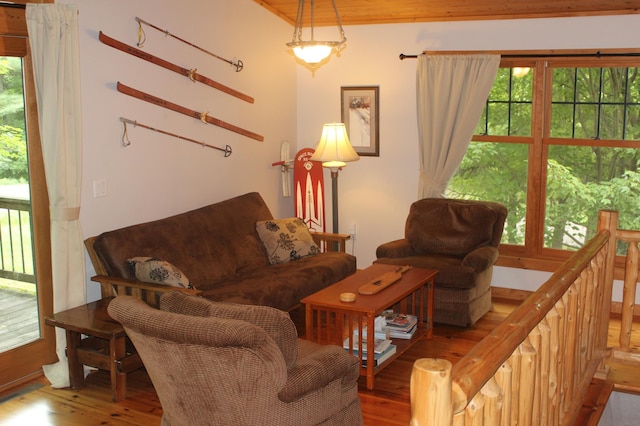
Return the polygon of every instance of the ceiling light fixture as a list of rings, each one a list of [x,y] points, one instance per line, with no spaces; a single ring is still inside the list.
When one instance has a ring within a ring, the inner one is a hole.
[[[313,69],[317,68],[321,62],[328,58],[335,49],[337,55],[344,47],[346,39],[341,23],[335,2],[335,0],[331,0],[336,17],[340,37],[340,41],[316,41],[314,37],[314,23],[315,1],[310,0],[310,40],[306,41],[302,39],[305,0],[299,0],[296,21],[292,41],[286,44],[288,47],[292,48],[296,56],[307,64]]]

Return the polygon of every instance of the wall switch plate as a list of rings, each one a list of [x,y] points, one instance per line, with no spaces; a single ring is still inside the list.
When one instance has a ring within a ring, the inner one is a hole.
[[[107,183],[105,179],[101,179],[99,180],[94,180],[93,182],[93,186],[94,198],[104,197],[107,196]]]

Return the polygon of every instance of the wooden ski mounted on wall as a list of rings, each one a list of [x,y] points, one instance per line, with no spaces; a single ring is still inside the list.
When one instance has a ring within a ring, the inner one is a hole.
[[[212,124],[225,129],[253,139],[262,142],[265,138],[260,135],[234,125],[213,117],[208,116],[208,112],[199,112],[170,102],[130,87],[118,82],[117,85],[117,90],[122,93],[145,101],[170,110],[195,118],[204,122]]]
[[[126,44],[110,37],[100,31],[99,34],[99,40],[103,43],[114,48],[142,59],[186,77],[193,81],[197,81],[221,91],[249,103],[254,103],[254,98],[213,80],[196,72],[198,70],[184,68],[158,57]]]

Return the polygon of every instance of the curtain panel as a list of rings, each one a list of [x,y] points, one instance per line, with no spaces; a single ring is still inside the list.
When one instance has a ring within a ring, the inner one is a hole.
[[[27,26],[34,70],[34,78],[45,173],[50,202],[53,288],[53,310],[57,312],[86,303],[85,265],[83,239],[79,219],[81,193],[82,149],[80,79],[77,6],[62,4],[28,4],[26,8]],[[42,367],[53,387],[69,387],[68,367],[65,352],[66,343],[64,330],[56,330],[56,350],[59,362]]]
[[[500,63],[500,55],[433,55],[423,54],[418,56],[417,75],[417,104],[420,170],[418,189],[418,199],[427,198],[442,198],[448,183],[462,161],[491,89]]]

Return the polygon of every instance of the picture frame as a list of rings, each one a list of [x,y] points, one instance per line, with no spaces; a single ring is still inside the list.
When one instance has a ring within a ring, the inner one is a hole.
[[[341,114],[342,120],[345,125],[351,144],[356,152],[361,156],[379,156],[379,86],[343,86],[341,89]]]

